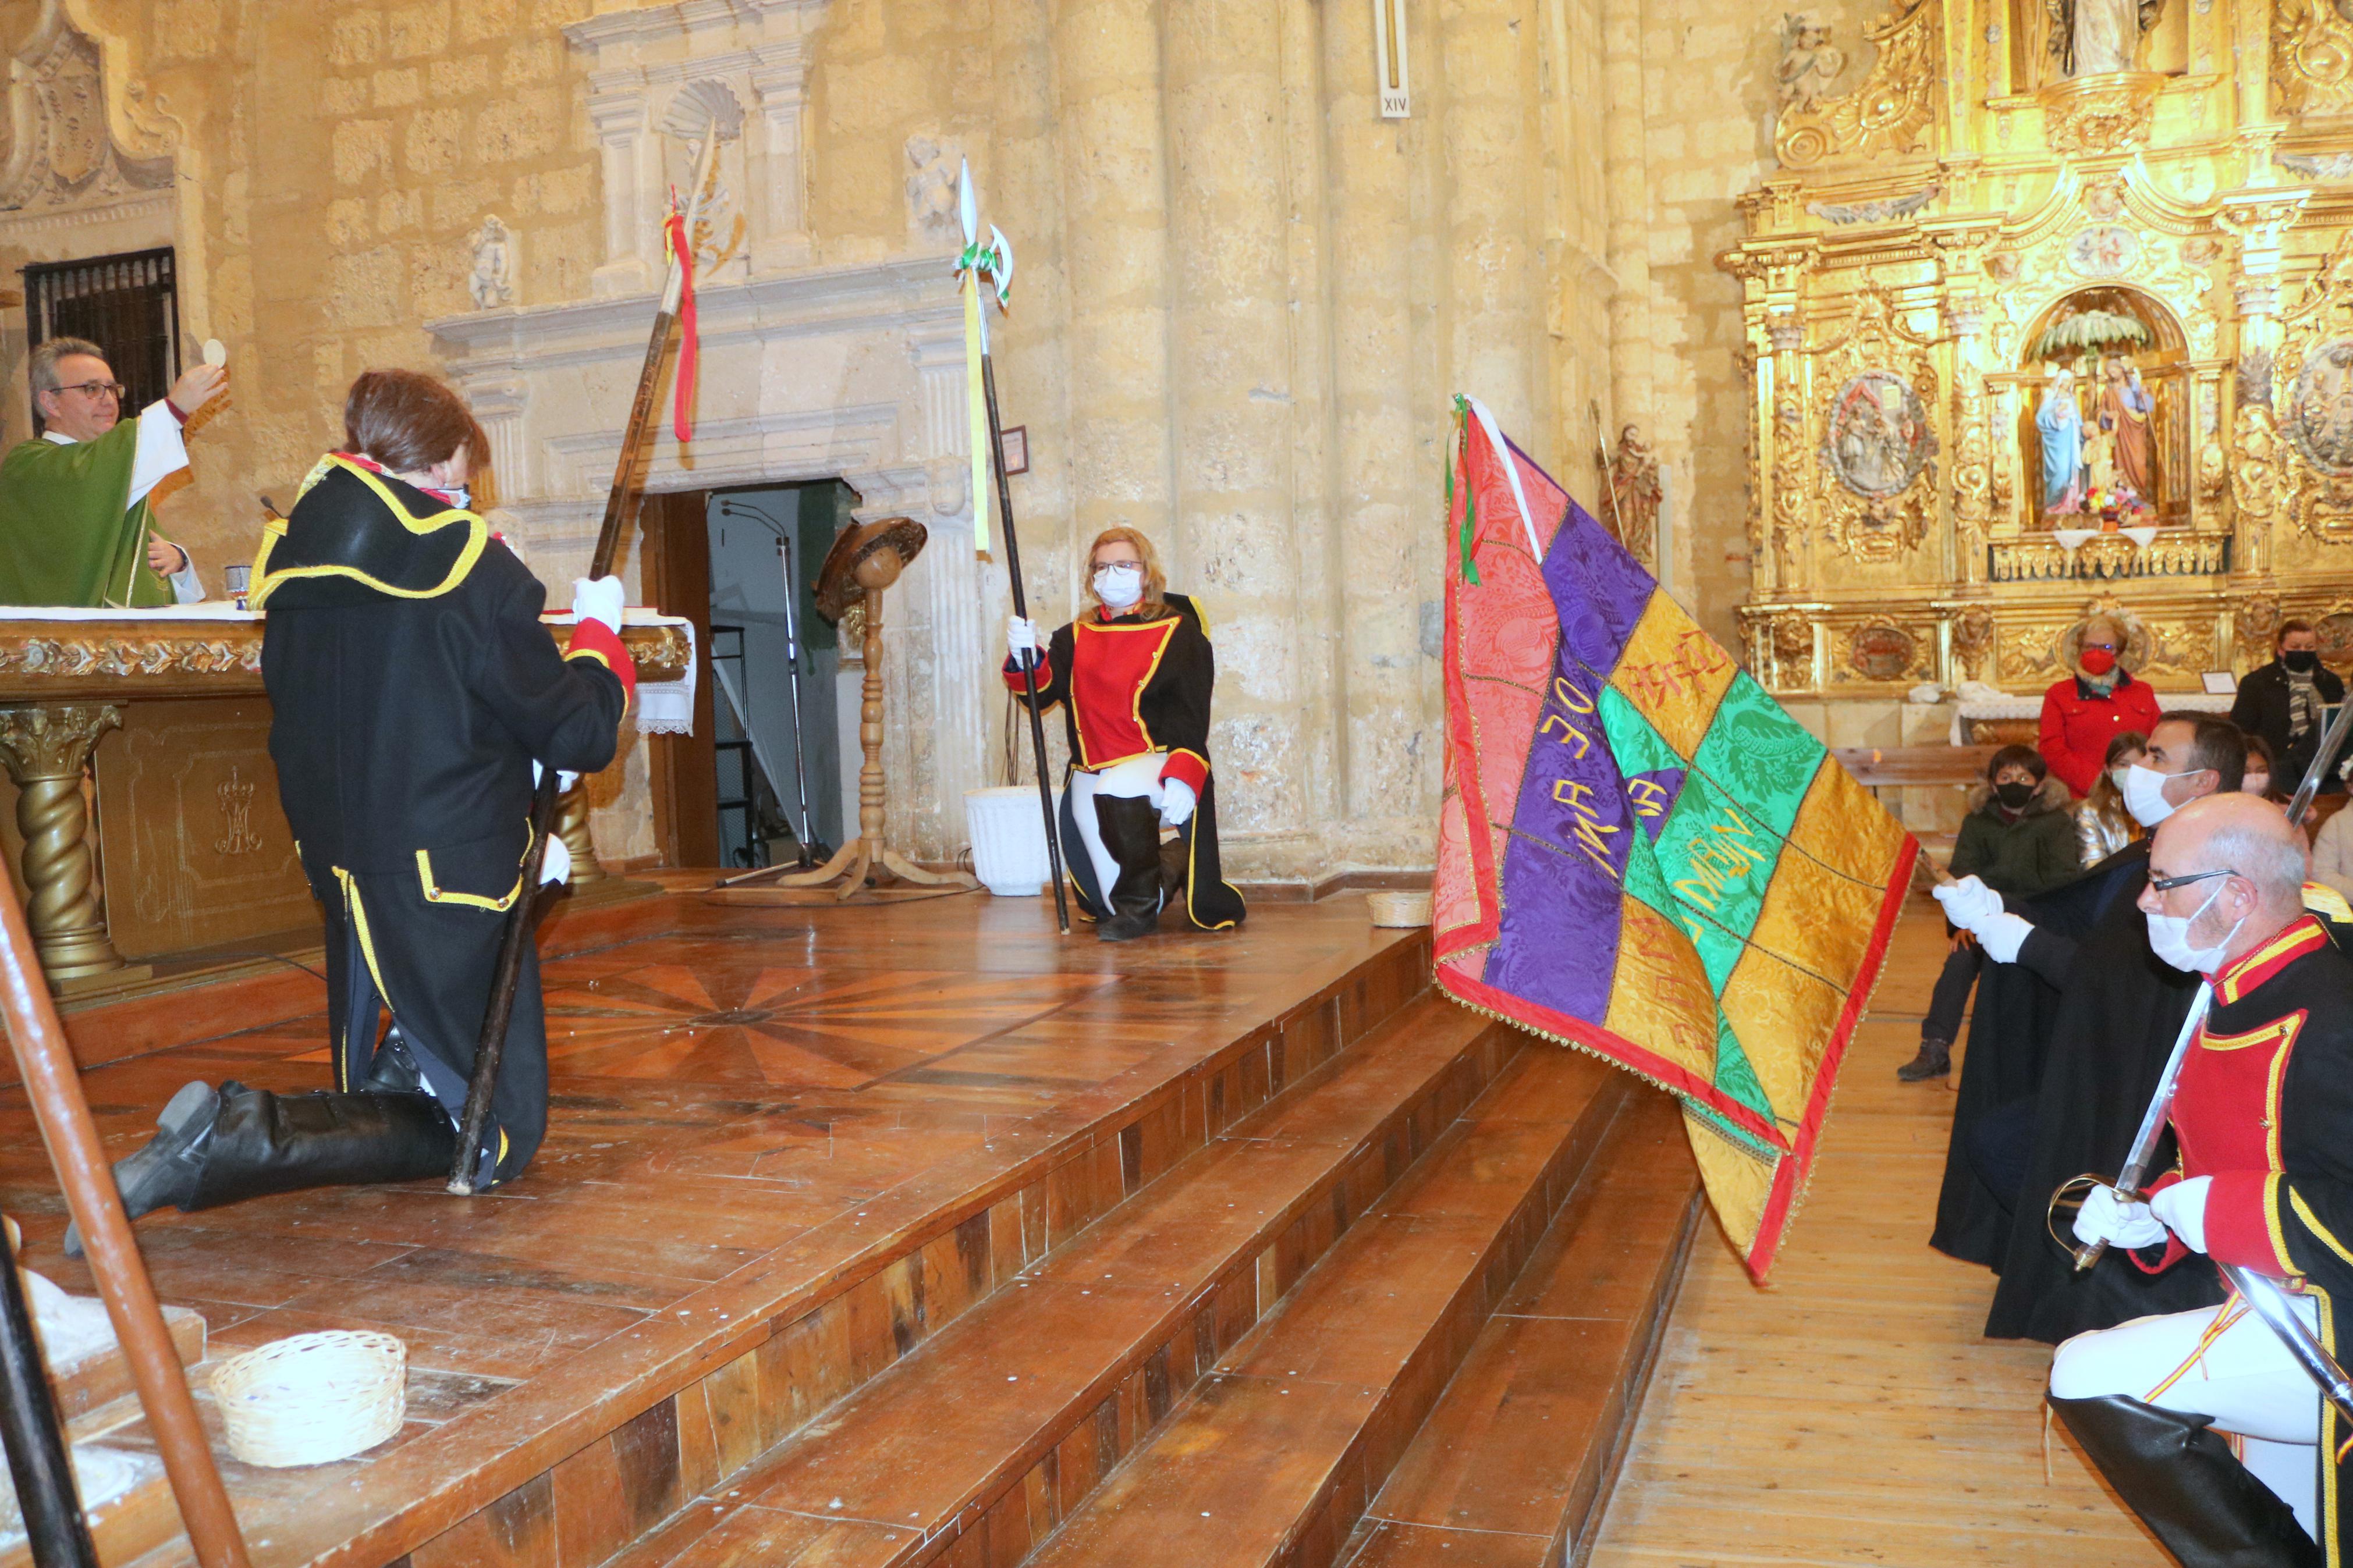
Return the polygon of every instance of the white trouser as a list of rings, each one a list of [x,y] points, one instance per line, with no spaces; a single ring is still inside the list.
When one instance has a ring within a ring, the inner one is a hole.
[[[2316,1387],[2262,1320],[2234,1301],[2237,1318],[2199,1353],[2198,1345],[2223,1307],[2140,1318],[2111,1329],[2077,1335],[2057,1348],[2050,1383],[2052,1394],[2063,1400],[2124,1395],[2174,1412],[2212,1416],[2214,1430],[2236,1436],[2242,1463],[2293,1509],[2306,1531],[2317,1537],[2316,1488],[2321,1401]],[[2289,1298],[2307,1326],[2316,1328],[2316,1304],[2307,1297]],[[2188,1362],[2187,1371],[2158,1391]]]
[[[1162,805],[1161,770],[1166,762],[1166,753],[1145,752],[1095,772],[1073,770],[1071,779],[1072,814],[1096,875],[1098,889],[1107,908],[1111,889],[1119,874],[1119,866],[1102,839],[1093,801],[1099,795],[1149,798],[1156,810]]]

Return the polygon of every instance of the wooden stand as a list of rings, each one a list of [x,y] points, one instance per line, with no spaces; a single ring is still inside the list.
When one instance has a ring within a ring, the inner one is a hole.
[[[846,900],[866,889],[870,878],[894,878],[922,886],[976,888],[977,879],[962,873],[937,873],[919,868],[888,846],[885,837],[885,776],[881,756],[884,741],[881,625],[884,590],[897,580],[903,563],[897,550],[881,547],[857,563],[854,571],[865,611],[860,721],[860,835],[843,845],[824,866],[811,870],[769,868],[721,882],[723,889],[765,885],[787,888],[817,887],[842,879],[836,898]]]

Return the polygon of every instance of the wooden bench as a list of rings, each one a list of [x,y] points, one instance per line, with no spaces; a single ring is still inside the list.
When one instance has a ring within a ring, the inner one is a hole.
[[[2002,748],[1993,745],[1943,745],[1832,748],[1832,756],[1866,787],[1915,787],[1949,785],[1964,787],[1983,782],[1989,761]]]

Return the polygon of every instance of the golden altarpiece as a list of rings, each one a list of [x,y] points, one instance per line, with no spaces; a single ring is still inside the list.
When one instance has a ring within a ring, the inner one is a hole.
[[[2137,618],[2139,671],[2161,688],[2197,690],[2202,673],[2263,663],[2283,616],[2315,620],[2330,662],[2353,666],[2353,0],[1897,0],[1866,34],[1876,53],[1849,92],[1786,94],[1775,132],[1780,172],[1741,200],[1747,237],[1718,262],[1742,281],[1754,417],[1750,492],[1751,597],[1741,612],[1749,665],[1777,692],[1887,702],[1924,681],[2037,693],[2065,668],[2061,639],[2093,601],[2117,603]],[[1810,75],[1802,50],[1838,48],[1813,17],[1793,18],[1784,82]]]

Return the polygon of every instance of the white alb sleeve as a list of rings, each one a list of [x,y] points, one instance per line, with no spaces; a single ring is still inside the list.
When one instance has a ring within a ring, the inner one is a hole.
[[[159,400],[143,410],[138,417],[138,434],[127,506],[136,506],[166,477],[188,466],[181,422],[166,400]]]
[[[178,604],[199,603],[206,595],[206,590],[191,552],[175,544],[174,548],[181,549],[185,564],[183,569],[168,575],[167,581]]]

